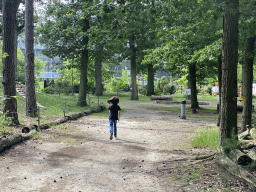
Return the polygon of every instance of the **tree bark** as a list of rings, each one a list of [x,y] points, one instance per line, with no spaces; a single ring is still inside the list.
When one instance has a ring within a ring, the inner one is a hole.
[[[252,93],[253,73],[253,68],[254,56],[255,36],[254,37],[248,38],[246,39],[245,58],[243,65],[243,85],[242,83],[243,91],[244,102],[243,104],[242,123],[242,131],[246,131],[248,124],[249,128],[251,128],[252,108]]]
[[[147,96],[150,96],[155,94],[154,91],[154,71],[153,64],[149,64],[148,67],[148,77],[147,92]]]
[[[99,50],[99,54],[98,55],[95,59],[95,94],[98,96],[102,96],[103,94],[102,76],[102,57],[101,55],[103,51],[103,46],[100,46]]]
[[[87,46],[88,46],[89,38],[88,36],[84,36],[83,39],[83,45],[85,46],[83,50],[82,49],[81,66],[80,84],[80,87],[78,99],[78,105],[81,106],[87,106],[86,98],[87,90],[87,76],[88,62],[89,52]],[[88,19],[84,19],[84,23],[83,30],[84,34],[85,32],[86,34],[89,28],[89,21]]]
[[[221,112],[220,114],[221,104],[221,97],[222,81],[222,58],[220,54],[218,57],[218,76],[219,92],[219,104],[218,102],[219,106],[219,110],[218,112],[219,114],[217,122],[217,126],[220,126],[220,122],[221,116],[220,118]]]
[[[17,17],[15,20],[16,31],[15,29],[14,33],[15,31],[14,40],[14,57],[15,73],[15,79],[17,79],[17,74],[18,76],[17,71],[17,54],[18,38],[19,30],[17,22]],[[18,8],[20,4],[21,0],[16,0],[16,4],[15,9],[16,14],[17,14]]]
[[[17,78],[18,73],[17,66],[17,51],[18,37],[17,24],[15,20],[15,24],[16,28],[15,29],[17,30],[14,30],[14,59],[15,73],[15,81]]]
[[[14,124],[19,124],[18,116],[17,111],[17,102],[15,98],[16,94],[15,83],[15,78],[14,49],[15,46],[14,43],[14,37],[15,33],[14,32],[16,28],[15,24],[16,18],[16,11],[15,7],[17,2],[14,0],[2,0],[3,6],[3,52],[4,56],[2,59],[3,66],[2,70],[3,76],[2,80],[3,88],[3,93],[5,97],[3,113],[4,111],[6,118],[12,118],[13,125]]]
[[[132,87],[131,94],[131,100],[138,100],[138,91],[137,86],[136,69],[136,52],[135,43],[135,39],[134,35],[133,35],[130,47],[131,49],[131,55],[132,53],[131,58],[131,89]]]
[[[220,133],[219,142],[220,145],[224,144],[225,138],[233,139],[237,138],[237,78],[237,74],[238,52],[238,22],[239,12],[238,14],[239,0],[230,0],[230,2],[233,7],[232,11],[226,11],[224,15],[223,43],[222,54],[222,78],[221,101],[221,111],[220,128],[219,135]]]
[[[192,108],[193,112],[196,112],[196,109],[199,108],[197,97],[196,82],[196,67],[195,63],[189,65],[189,74],[191,85],[191,110]]]
[[[189,74],[187,78],[188,82],[187,85],[187,89],[190,89],[191,91],[191,79]],[[187,100],[191,100],[191,95],[187,95],[186,98],[187,96]],[[185,92],[185,89],[184,90]]]
[[[26,0],[25,7],[26,5],[25,18],[25,68],[26,72],[25,81],[26,92],[25,90],[26,100],[26,115],[28,116],[35,117],[37,114],[37,108],[35,92],[35,88],[34,65],[34,15],[33,17],[34,9],[34,1],[32,0]]]

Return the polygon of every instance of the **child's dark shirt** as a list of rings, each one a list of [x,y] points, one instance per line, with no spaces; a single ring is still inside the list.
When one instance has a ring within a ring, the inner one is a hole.
[[[120,105],[116,105],[114,104],[109,107],[110,113],[109,119],[116,120],[118,120],[118,111],[119,111],[122,109],[118,106]]]

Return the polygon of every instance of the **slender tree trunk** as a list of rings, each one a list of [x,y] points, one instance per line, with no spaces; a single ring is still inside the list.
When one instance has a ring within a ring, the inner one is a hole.
[[[82,50],[81,65],[81,70],[80,83],[80,87],[78,99],[78,105],[81,106],[87,106],[86,98],[87,90],[87,72],[88,64],[89,52],[87,46],[88,46],[89,38],[90,37],[86,36],[84,37],[83,38],[83,43],[85,46],[86,47]],[[89,20],[87,19],[84,20],[83,32],[85,33],[88,31],[89,27]]]
[[[26,70],[25,82],[26,92],[25,90],[26,100],[26,115],[29,116],[35,117],[37,114],[37,108],[35,92],[35,86],[34,81],[35,83],[34,72],[34,19],[33,15],[34,11],[34,0],[26,0],[25,24],[25,72]]]
[[[153,64],[149,64],[148,67],[148,77],[147,92],[147,96],[150,96],[155,94],[154,91],[154,71]]]
[[[245,131],[247,126],[249,126],[249,128],[251,128],[252,108],[252,92],[253,72],[254,53],[255,39],[255,35],[254,37],[248,38],[246,40],[245,59],[243,65],[243,85],[242,83],[243,91],[244,102],[243,104],[242,123],[242,131]]]
[[[220,118],[221,112],[220,114],[221,104],[221,97],[222,81],[222,58],[220,54],[218,57],[218,76],[219,92],[219,101],[218,105],[219,103],[218,111],[219,115],[218,117],[217,126],[220,126],[220,122],[221,116]]]
[[[18,41],[18,37],[19,31],[23,29],[24,27],[24,26],[20,28],[19,26],[18,28],[17,19],[15,19],[15,24],[16,28],[15,26],[16,30],[13,32],[15,32],[14,39],[14,57],[15,73],[15,81],[17,78],[17,74],[18,76],[17,69],[17,51]],[[15,9],[16,14],[17,14],[18,8],[20,4],[21,0],[16,0],[16,4]]]
[[[197,108],[199,108],[197,97],[196,82],[196,67],[195,63],[189,65],[189,74],[191,85],[191,108],[195,114]]]
[[[102,57],[101,55],[103,51],[103,46],[100,46],[99,50],[99,54],[95,59],[95,94],[98,96],[102,96],[103,94],[102,77]]]
[[[134,44],[135,39],[133,38],[135,38],[133,35],[132,39],[130,47],[131,45],[131,54],[132,52],[131,59],[131,85],[132,89],[131,96],[131,100],[138,100],[138,91],[137,86],[136,69],[136,53],[135,42]]]
[[[191,91],[191,79],[189,74],[187,78],[188,82],[187,85],[187,89],[190,89]],[[186,98],[187,100],[191,100],[191,95],[187,95]],[[185,89],[184,90],[185,92]]]
[[[238,14],[239,0],[230,0],[230,2],[233,7],[232,12],[228,11],[225,12],[224,17],[223,41],[222,56],[222,78],[221,101],[221,107],[220,114],[221,112],[220,127],[220,133],[219,145],[223,145],[226,138],[233,139],[237,134],[237,74],[238,52],[238,22],[239,12]]]
[[[4,112],[6,117],[8,117],[12,118],[13,125],[14,124],[19,124],[18,116],[17,111],[17,100],[15,99],[16,93],[15,77],[14,52],[14,46],[15,48],[14,41],[14,32],[16,28],[15,23],[16,17],[16,13],[15,9],[16,5],[16,1],[14,0],[4,0],[2,1],[3,5],[3,8],[2,6],[3,12],[3,51],[2,51],[4,55],[2,59],[3,66],[2,70],[3,76],[2,82],[3,86],[3,93],[5,97],[4,106],[3,112]]]

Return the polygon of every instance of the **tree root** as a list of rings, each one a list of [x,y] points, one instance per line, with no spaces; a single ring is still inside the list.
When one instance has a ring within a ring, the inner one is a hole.
[[[220,157],[220,164],[224,165],[227,170],[234,175],[238,177],[243,179],[249,183],[250,183],[256,187],[256,178],[252,174],[247,171],[243,169],[243,167],[234,162],[225,155],[221,156]]]

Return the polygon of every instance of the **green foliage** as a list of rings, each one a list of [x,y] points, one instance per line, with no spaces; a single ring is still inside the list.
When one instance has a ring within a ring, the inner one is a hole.
[[[156,95],[160,95],[161,94],[159,88],[158,87],[154,87],[155,96]]]
[[[166,94],[170,94],[170,95],[174,94],[176,89],[174,85],[173,85],[168,84],[163,87],[163,92],[166,96]]]
[[[24,58],[23,54],[19,48],[17,51],[17,81],[23,84],[25,84],[25,56]],[[34,71],[35,69],[35,75],[38,77],[40,76],[43,71],[44,68],[46,64],[47,63],[35,57],[34,62],[34,67],[35,65]],[[40,78],[35,78],[35,85],[38,85],[39,83],[39,79]]]
[[[197,147],[205,147],[215,149],[219,146],[219,131],[218,127],[212,128],[213,127],[208,127],[206,128],[197,130],[195,138],[191,141],[192,146]]]
[[[163,92],[164,86],[165,86],[169,84],[168,79],[164,76],[163,76],[159,79],[157,79],[157,86],[160,92]]]
[[[175,86],[170,84],[166,76],[162,76],[161,79],[157,79],[157,87],[155,87],[155,93],[156,95],[160,93],[164,93],[162,94],[167,95],[170,94],[171,95],[175,93],[176,89],[176,87]]]
[[[122,70],[122,76],[120,80],[116,80],[113,76],[113,79],[112,77],[109,84],[105,86],[106,90],[111,92],[115,92],[117,89],[126,90],[128,86],[129,83],[130,85],[130,78],[128,76],[128,72],[126,70]]]
[[[1,56],[4,58],[8,57],[9,56],[8,53],[5,53]]]
[[[9,126],[10,121],[11,123],[11,119],[9,118],[5,118],[5,115],[4,114],[0,114],[0,135],[6,135],[10,133],[12,128],[10,127]]]
[[[139,87],[138,85],[138,90],[139,94],[146,96],[147,92],[147,86],[140,85]]]
[[[235,129],[233,128],[230,134],[230,138],[223,138],[222,147],[225,154],[228,154],[235,149],[241,149],[241,144],[238,140],[238,135],[235,134]]]

